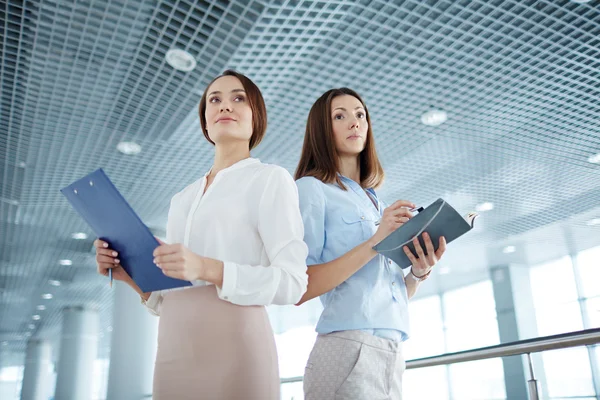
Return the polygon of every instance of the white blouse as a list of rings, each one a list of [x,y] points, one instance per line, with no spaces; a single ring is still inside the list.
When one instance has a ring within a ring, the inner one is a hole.
[[[297,304],[306,290],[308,281],[306,261],[308,250],[303,240],[304,230],[299,208],[297,187],[291,175],[282,167],[261,163],[258,159],[248,158],[218,172],[204,195],[206,176],[190,185],[172,198],[168,217],[166,239],[168,243],[182,243],[196,254],[224,262],[223,287],[217,289],[219,298],[239,305]],[[151,312],[159,316],[164,291],[153,292],[146,303]],[[192,281],[193,286],[203,286],[212,284],[204,281]]]

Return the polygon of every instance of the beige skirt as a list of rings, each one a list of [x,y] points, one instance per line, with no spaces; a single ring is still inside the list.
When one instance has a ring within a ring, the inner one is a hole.
[[[154,377],[153,400],[199,399],[214,400],[234,400],[245,399],[278,400],[280,389],[276,348],[273,333],[265,307],[259,306],[238,306],[218,298],[214,285],[169,292],[164,295],[159,325],[158,346]]]

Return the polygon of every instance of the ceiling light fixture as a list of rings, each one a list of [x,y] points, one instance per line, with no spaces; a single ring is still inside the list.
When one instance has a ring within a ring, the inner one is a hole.
[[[36,308],[38,309],[36,310],[42,311],[46,310],[46,306],[42,305],[38,305]]]
[[[490,211],[494,209],[494,204],[490,202],[483,202],[485,203],[478,204],[476,207],[476,211],[481,212]]]
[[[178,49],[172,49],[166,52],[165,58],[168,64],[172,67],[180,71],[188,72],[194,70],[197,64],[195,58],[188,52],[184,50]]]
[[[447,113],[445,111],[436,109],[431,109],[421,115],[421,121],[424,125],[431,126],[435,127],[440,125],[447,121],[448,117]]]
[[[589,157],[587,161],[590,163],[596,164],[600,164],[600,153],[593,155]]]
[[[117,150],[122,153],[126,155],[136,155],[140,153],[141,151],[141,146],[138,144],[134,142],[130,142],[124,141],[125,142],[120,142],[117,146]]]
[[[37,321],[41,319],[41,316],[39,315],[33,315],[32,318],[33,320]]]
[[[600,218],[594,218],[590,220],[585,223],[589,226],[593,226],[600,225]]]
[[[80,232],[76,232],[78,233],[74,233],[71,235],[72,239],[79,240],[84,240],[88,238],[88,236],[86,233]]]
[[[71,266],[72,264],[72,260],[66,259],[64,259],[59,261],[59,264],[63,266]]]
[[[48,283],[53,286],[57,287],[61,285],[61,282],[57,280],[49,280]]]
[[[503,253],[508,254],[516,252],[516,247],[514,246],[507,246],[503,249]]]
[[[53,295],[49,293],[46,293],[41,296],[42,299],[49,300],[53,298]]]

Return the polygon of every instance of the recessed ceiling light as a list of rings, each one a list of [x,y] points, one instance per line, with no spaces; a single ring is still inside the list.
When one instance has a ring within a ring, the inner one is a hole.
[[[585,223],[589,226],[593,226],[600,225],[600,218],[595,218],[590,220]]]
[[[481,212],[490,211],[494,209],[494,204],[490,202],[483,202],[485,203],[478,204],[476,207],[476,211]]]
[[[33,314],[32,319],[38,321],[36,320],[40,320],[41,316],[39,315],[34,315]]]
[[[507,246],[503,249],[503,253],[507,254],[516,252],[516,247],[514,246]]]
[[[29,324],[28,327],[30,329],[35,329],[35,324]]]
[[[71,235],[72,239],[79,240],[84,240],[88,238],[88,236],[86,233],[80,232],[76,232],[78,233],[74,233]]]
[[[49,293],[46,293],[41,296],[42,299],[44,299],[48,300],[53,298],[53,295]]]
[[[61,285],[61,282],[57,280],[49,280],[48,283],[52,286],[53,286],[57,287]]]
[[[136,155],[140,153],[141,151],[141,146],[138,144],[134,142],[128,142],[124,141],[126,142],[120,142],[117,146],[117,150],[122,153],[126,155]]]
[[[450,273],[450,268],[448,267],[440,267],[438,271],[440,275],[445,275]]]
[[[421,121],[424,125],[431,126],[438,126],[446,122],[448,117],[446,112],[442,110],[433,109],[424,113],[421,117]]]
[[[191,54],[186,51],[179,49],[172,49],[166,52],[165,58],[168,64],[174,68],[181,71],[188,72],[193,70],[196,66],[196,60]]]
[[[38,309],[36,310],[42,311],[46,310],[46,306],[42,305],[38,305],[36,308]]]
[[[70,266],[72,265],[72,261],[67,259],[64,259],[59,261],[59,264],[63,266]]]
[[[600,153],[593,155],[588,158],[588,162],[596,164],[600,164]]]

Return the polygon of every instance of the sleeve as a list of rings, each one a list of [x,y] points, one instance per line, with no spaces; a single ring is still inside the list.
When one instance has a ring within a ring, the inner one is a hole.
[[[223,287],[217,290],[220,298],[239,305],[284,305],[297,303],[305,292],[308,282],[306,266],[307,247],[303,240],[304,231],[298,203],[298,192],[292,177],[285,169],[278,167],[272,170],[268,177],[259,203],[258,216],[258,230],[270,263],[268,266],[256,265],[247,265],[224,261]]]
[[[304,178],[297,181],[299,196],[299,205],[304,227],[304,240],[308,247],[307,265],[309,266],[322,263],[322,254],[325,243],[325,214],[326,206],[324,194],[321,186],[321,182],[314,178]]]
[[[160,291],[152,292],[145,304],[149,311],[152,315],[160,316],[160,311],[163,299],[162,293]],[[171,201],[169,209],[166,230],[166,243],[171,243],[173,238],[174,225],[173,214],[175,195]]]

